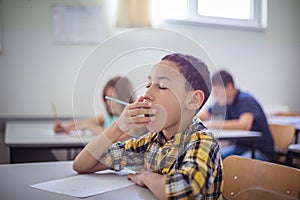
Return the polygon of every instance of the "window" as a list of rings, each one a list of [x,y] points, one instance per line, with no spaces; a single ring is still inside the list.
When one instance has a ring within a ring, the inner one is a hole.
[[[166,20],[170,22],[179,22],[200,24],[213,25],[217,25],[233,27],[237,27],[261,30],[265,29],[267,25],[267,0],[152,0],[152,20],[154,23],[158,23],[163,20]]]
[[[251,19],[252,15],[251,10],[251,5],[252,1],[250,0],[225,0],[227,1],[221,0],[198,0],[198,6],[197,4],[198,14],[202,16],[215,17],[223,18],[240,19],[248,20]]]

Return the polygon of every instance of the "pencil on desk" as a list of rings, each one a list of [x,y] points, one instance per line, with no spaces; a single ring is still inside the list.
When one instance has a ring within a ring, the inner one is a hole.
[[[105,99],[108,100],[121,104],[126,106],[127,105],[130,103],[120,100],[107,96],[105,96]]]
[[[54,103],[51,103],[53,114],[55,119],[58,120],[59,120],[58,116],[55,105]]]

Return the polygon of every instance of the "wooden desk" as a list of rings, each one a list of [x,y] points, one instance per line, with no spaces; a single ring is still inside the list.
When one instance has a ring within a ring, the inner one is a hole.
[[[69,196],[37,189],[29,187],[30,184],[34,184],[67,177],[76,175],[72,168],[72,161],[61,161],[59,162],[29,163],[25,164],[14,164],[0,165],[0,189],[1,199],[4,200],[18,199],[27,200],[37,199],[50,200],[70,200],[74,199],[78,200],[79,198]],[[132,185],[121,189],[112,191],[89,197],[84,199],[90,200],[95,199],[128,199],[137,200],[142,199],[146,200],[155,199],[152,193],[147,189],[136,185]],[[118,176],[121,178],[128,178],[125,176]]]
[[[38,150],[43,149],[65,149],[82,148],[90,141],[95,137],[90,134],[86,135],[77,135],[57,134],[53,134],[52,129],[54,121],[50,120],[34,120],[32,121],[9,121],[6,123],[5,134],[5,144],[9,147],[10,153],[10,162],[14,164],[14,158],[16,150],[27,149],[34,149]]]
[[[300,129],[300,117],[298,116],[273,116],[268,119],[269,123],[279,124],[288,125],[294,125],[296,129],[295,135],[295,139],[294,141],[295,145],[298,141],[298,140]]]
[[[256,140],[258,140],[256,139],[262,136],[262,134],[261,132],[242,130],[236,130],[222,129],[224,130],[211,129],[211,130],[216,138],[220,140],[229,140],[233,141],[238,140],[246,140],[250,142],[252,147],[251,150],[252,158],[255,158]]]

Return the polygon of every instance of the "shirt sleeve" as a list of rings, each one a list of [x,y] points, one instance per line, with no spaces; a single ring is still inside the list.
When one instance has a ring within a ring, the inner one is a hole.
[[[115,143],[109,147],[106,151],[101,157],[101,161],[106,165],[112,169],[118,171],[119,171],[125,168],[123,167],[128,167],[135,171],[137,171],[143,168],[144,166],[144,153],[146,150],[148,145],[148,141],[150,140],[149,135],[148,137],[144,137],[139,139],[132,139],[122,143],[121,142]]]
[[[213,116],[220,116],[224,117],[223,116],[225,117],[226,113],[226,106],[220,106],[216,103],[214,103],[210,108],[209,106],[208,112]]]
[[[260,111],[258,103],[252,98],[248,97],[249,98],[244,98],[240,100],[239,107],[239,113],[240,111],[239,115],[242,115],[244,113],[252,113],[252,114],[256,120],[258,113],[259,109]]]
[[[221,191],[215,188],[221,188],[222,180],[222,165],[220,157],[219,148],[218,144],[209,136],[201,135],[200,137],[196,138],[188,145],[186,153],[183,158],[182,165],[178,170],[174,169],[167,175],[165,188],[167,197],[170,199],[194,199],[199,196],[205,199],[208,197],[214,199],[218,199],[221,195]]]

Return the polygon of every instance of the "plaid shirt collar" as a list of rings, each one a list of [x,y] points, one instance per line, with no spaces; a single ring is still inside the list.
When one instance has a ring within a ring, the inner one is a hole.
[[[183,134],[183,135],[187,136],[195,132],[199,131],[203,131],[208,130],[199,118],[195,118],[194,117],[193,122],[183,133],[177,133],[170,138],[170,140],[173,140],[175,136],[175,135],[179,134]],[[155,137],[154,141],[162,146],[167,142],[167,140],[164,134],[163,135],[163,131],[159,131],[157,134],[157,137]]]

